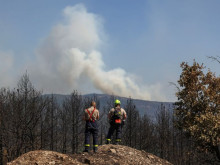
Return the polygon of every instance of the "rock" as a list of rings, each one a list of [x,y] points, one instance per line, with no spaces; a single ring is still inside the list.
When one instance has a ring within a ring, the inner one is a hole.
[[[55,165],[57,163],[54,161],[50,162],[49,161],[49,165]]]
[[[111,149],[109,150],[113,153],[117,153],[115,149]]]
[[[153,159],[154,157],[155,156],[149,155],[148,154],[148,158]]]
[[[85,158],[84,163],[86,164],[90,164],[91,163],[89,159]]]

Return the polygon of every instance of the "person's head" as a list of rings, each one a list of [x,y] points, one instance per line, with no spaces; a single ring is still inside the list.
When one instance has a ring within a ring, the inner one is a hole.
[[[121,103],[120,100],[116,99],[114,103],[115,103],[115,107],[120,107]]]
[[[97,102],[93,101],[91,102],[91,106],[96,107],[96,103]]]

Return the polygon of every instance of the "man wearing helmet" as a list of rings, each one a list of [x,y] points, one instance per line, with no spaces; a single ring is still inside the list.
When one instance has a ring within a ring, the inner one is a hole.
[[[96,154],[98,147],[98,128],[97,121],[95,121],[99,119],[99,112],[97,108],[96,110],[96,104],[93,100],[91,103],[91,107],[87,109],[84,111],[84,115],[83,119],[86,121],[85,134],[85,148],[84,152],[88,152],[90,147],[90,134],[94,135],[93,136],[93,149]]]
[[[115,100],[115,107],[110,110],[108,116],[109,122],[110,120],[110,127],[107,135],[106,142],[108,144],[110,144],[111,140],[111,136],[112,136],[115,130],[116,130],[116,143],[117,145],[120,141],[121,143],[121,138],[122,126],[125,119],[127,118],[126,113],[124,109],[120,107],[121,103],[119,99]]]

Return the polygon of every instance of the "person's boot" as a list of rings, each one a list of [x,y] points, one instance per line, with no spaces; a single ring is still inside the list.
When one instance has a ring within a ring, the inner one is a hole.
[[[89,152],[89,146],[85,146],[85,148],[83,152]]]
[[[88,149],[84,149],[83,153],[84,152],[89,152],[89,150]]]
[[[98,147],[96,147],[93,149],[94,153],[97,153],[98,149]]]
[[[93,148],[94,153],[97,153],[98,149],[98,145],[94,145]]]
[[[119,145],[121,141],[121,139],[116,139],[115,145]]]
[[[110,144],[111,140],[110,139],[106,139],[106,144]]]

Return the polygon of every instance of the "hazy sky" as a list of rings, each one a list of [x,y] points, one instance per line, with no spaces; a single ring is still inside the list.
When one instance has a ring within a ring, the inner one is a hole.
[[[207,56],[220,56],[220,0],[214,0],[210,1],[204,0],[169,0],[165,1],[161,0],[111,0],[107,1],[101,0],[38,0],[34,1],[26,0],[0,0],[0,87],[14,86],[22,74],[28,71],[34,85],[48,93],[48,92],[61,93],[70,93],[74,88],[78,89],[83,93],[92,93],[90,92],[107,93],[120,91],[121,95],[126,96],[134,94],[132,97],[160,101],[175,101],[175,88],[169,85],[169,82],[176,82],[181,71],[179,66],[182,61],[186,61],[192,63],[194,58],[199,62],[204,64],[219,76],[220,65],[207,58]],[[82,61],[84,66],[92,62],[92,67],[81,69],[79,75],[70,76],[80,67]],[[93,72],[89,72],[97,63],[93,63],[96,57],[99,59],[97,68]],[[83,38],[76,41],[69,40],[68,36]],[[68,67],[66,67],[65,59],[70,59],[74,63],[68,63]],[[65,56],[60,55],[68,50],[73,51]],[[71,65],[78,61],[77,67],[72,68]],[[61,71],[59,61],[63,61]],[[70,74],[62,74],[70,70]],[[61,90],[61,84],[66,86]],[[48,63],[52,63],[50,68],[47,65]],[[80,55],[85,58],[79,60]],[[70,77],[70,80],[61,80]],[[55,85],[49,88],[50,83]],[[83,29],[87,29],[84,35]],[[58,41],[64,38],[64,42]],[[118,76],[124,77],[118,80]],[[120,81],[120,83],[115,83],[115,81]],[[46,80],[49,74],[48,82]],[[55,77],[51,75],[59,75]],[[79,25],[79,28],[74,28]]]

